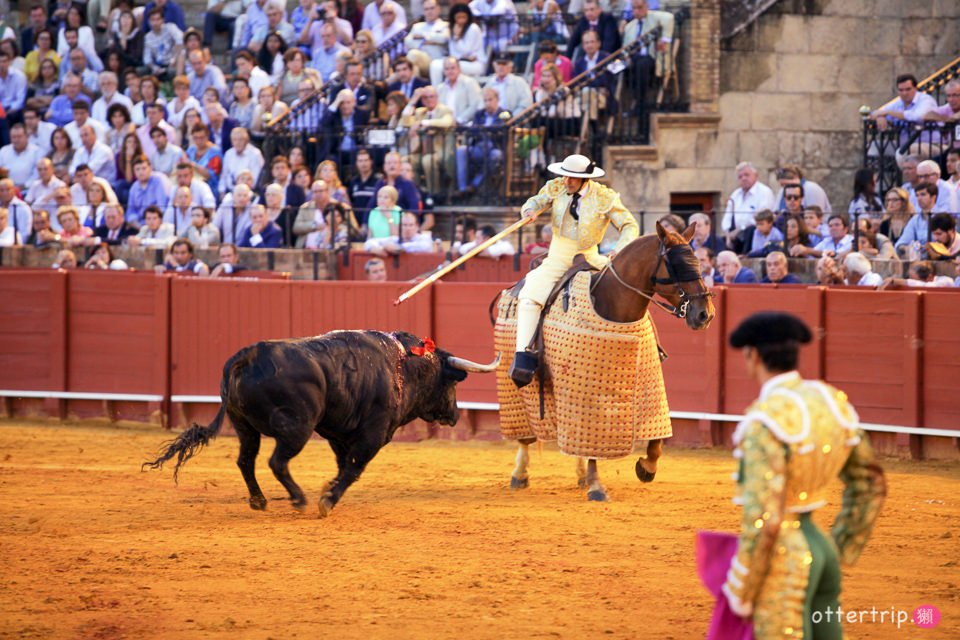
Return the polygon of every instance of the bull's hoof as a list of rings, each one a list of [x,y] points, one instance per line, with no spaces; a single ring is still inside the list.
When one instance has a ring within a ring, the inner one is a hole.
[[[589,491],[587,495],[588,501],[604,502],[608,502],[608,497],[604,490],[593,490]]]
[[[638,459],[637,463],[635,468],[636,474],[639,480],[644,483],[649,483],[653,481],[657,472],[650,472],[645,469],[642,465],[642,459]]]
[[[529,484],[529,478],[518,478],[512,476],[511,479],[510,486],[511,490],[520,490],[528,488]]]
[[[319,518],[325,518],[330,515],[334,507],[334,503],[328,498],[325,497],[320,499],[319,504]]]
[[[257,510],[264,511],[267,507],[267,502],[266,498],[262,495],[258,496],[251,496],[249,499],[249,504],[252,509]]]

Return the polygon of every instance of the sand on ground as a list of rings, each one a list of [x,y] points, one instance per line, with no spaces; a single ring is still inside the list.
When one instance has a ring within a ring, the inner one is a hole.
[[[319,489],[334,473],[334,457],[325,443],[312,440],[290,468],[312,502],[306,514],[293,510],[267,465],[273,442],[265,441],[258,463],[258,478],[270,502],[266,512],[251,511],[236,460],[237,440],[222,436],[187,464],[176,487],[170,470],[141,473],[140,466],[171,434],[150,426],[69,425],[0,421],[0,638],[192,639],[197,638],[401,638],[649,638],[686,640],[703,637],[713,604],[696,577],[693,543],[697,529],[735,530],[740,512],[730,501],[734,462],[726,450],[667,450],[654,484],[640,485],[633,472],[634,458],[600,464],[612,502],[590,504],[576,486],[572,460],[547,447],[532,454],[531,488],[517,493],[507,489],[515,450],[511,443],[429,441],[417,444],[391,444],[378,455],[327,520],[316,518]],[[845,625],[849,638],[960,638],[960,467],[954,463],[885,460],[891,493],[874,535],[857,567],[843,571],[845,610],[866,611],[864,621]],[[937,605],[944,619],[934,631],[879,620],[882,612],[912,611],[920,604]],[[818,512],[818,522],[828,525],[837,509],[839,483],[831,506]]]

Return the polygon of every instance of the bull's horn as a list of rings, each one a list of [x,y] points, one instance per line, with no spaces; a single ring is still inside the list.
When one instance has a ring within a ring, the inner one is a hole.
[[[454,368],[467,372],[480,373],[489,373],[495,371],[500,361],[501,355],[499,351],[494,361],[489,364],[481,364],[465,359],[451,356],[448,360],[449,365]]]

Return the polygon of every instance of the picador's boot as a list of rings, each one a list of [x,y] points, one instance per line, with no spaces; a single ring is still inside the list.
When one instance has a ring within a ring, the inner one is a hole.
[[[537,370],[539,362],[539,358],[537,354],[533,352],[524,350],[516,352],[515,357],[509,371],[509,375],[518,388],[522,388],[531,383]]]

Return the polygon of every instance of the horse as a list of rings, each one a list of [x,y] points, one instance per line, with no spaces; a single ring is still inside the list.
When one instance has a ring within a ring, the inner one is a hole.
[[[590,290],[595,311],[605,320],[618,323],[633,323],[643,318],[651,303],[679,319],[683,319],[691,330],[706,330],[716,314],[712,297],[701,277],[700,265],[689,243],[697,225],[690,225],[682,235],[665,229],[657,222],[656,233],[639,237],[623,248],[604,268],[590,276]],[[579,488],[588,488],[588,500],[605,501],[609,498],[599,478],[597,458],[577,458],[576,470]],[[653,482],[663,448],[663,439],[650,439],[644,456],[639,457],[634,467],[640,482]],[[528,488],[529,445],[537,441],[537,437],[518,438],[516,465],[511,476],[510,488],[516,490]],[[506,361],[502,366],[509,367],[510,363]],[[509,353],[502,356],[509,361]]]

